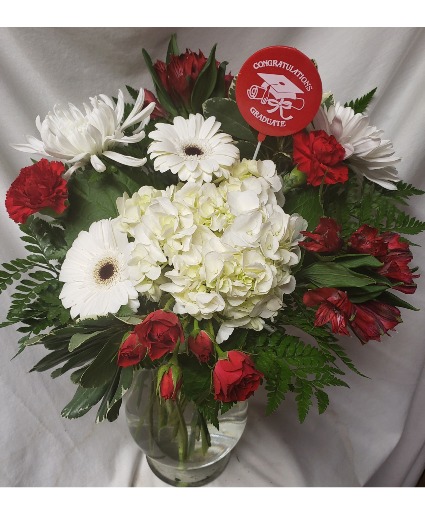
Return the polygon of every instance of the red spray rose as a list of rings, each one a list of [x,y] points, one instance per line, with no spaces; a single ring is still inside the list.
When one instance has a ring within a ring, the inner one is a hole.
[[[341,230],[341,226],[333,219],[331,218],[321,217],[319,223],[313,232],[302,231],[303,235],[314,241],[304,241],[299,243],[299,245],[310,251],[321,253],[329,253],[338,251],[341,247],[343,242],[339,234]]]
[[[134,329],[141,343],[147,347],[149,357],[153,360],[158,359],[170,352],[173,352],[177,344],[184,341],[184,335],[182,327],[178,318],[174,313],[161,310],[156,310],[150,314],[139,324]]]
[[[146,89],[144,89],[145,99],[143,105],[143,109],[149,105],[150,103],[154,102],[156,105],[153,111],[150,116],[151,119],[166,118],[167,114],[167,113],[159,102],[157,98],[155,96],[150,90]]]
[[[147,352],[147,348],[140,342],[138,337],[136,333],[132,332],[126,339],[122,344],[119,350],[118,357],[118,366],[122,367],[126,367],[138,364],[145,356]]]
[[[13,182],[6,195],[6,208],[11,219],[18,223],[24,223],[29,216],[46,208],[49,208],[59,214],[65,210],[68,196],[67,186],[67,182],[63,179],[62,174],[65,170],[64,165],[59,162],[50,162],[46,159],[41,159],[40,161],[31,166],[21,169],[19,176]]]
[[[364,224],[351,235],[348,241],[348,244],[352,250],[359,253],[368,254],[377,257],[385,255],[387,252],[387,246],[382,236],[379,235],[379,231],[377,229]]]
[[[219,359],[216,364],[213,371],[214,396],[215,400],[219,400],[224,402],[239,401],[243,401],[250,397],[258,388],[263,377],[262,373],[255,369],[252,359],[246,354],[237,350],[227,352],[227,359]]]
[[[353,331],[363,344],[371,340],[380,341],[381,336],[388,333],[389,330],[393,330],[395,326],[402,322],[401,314],[398,308],[376,300],[372,300],[355,306],[355,314],[350,324]]]
[[[174,366],[170,366],[164,374],[160,377],[159,386],[159,393],[162,398],[168,400],[175,400],[176,397],[181,387],[182,382],[180,369]]]
[[[345,154],[345,150],[337,141],[334,136],[330,136],[323,130],[308,132],[300,132],[293,135],[293,158],[299,170],[307,174],[307,184],[314,186],[320,186],[322,183],[326,184],[345,183],[348,179],[348,168],[342,164]]]
[[[213,350],[213,344],[211,339],[205,331],[201,330],[196,337],[190,336],[188,339],[188,345],[191,352],[197,357],[200,362],[208,362],[209,359]]]
[[[354,306],[350,301],[346,293],[334,288],[320,288],[308,291],[303,295],[303,303],[310,307],[320,304],[315,316],[315,326],[321,326],[331,322],[332,332],[338,334],[349,335],[347,327],[354,312]]]

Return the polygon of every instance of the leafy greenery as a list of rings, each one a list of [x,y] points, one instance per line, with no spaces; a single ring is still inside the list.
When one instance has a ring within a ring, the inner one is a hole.
[[[363,113],[366,109],[371,101],[377,89],[376,87],[363,96],[353,101],[353,100],[345,104],[345,107],[351,107],[354,111],[356,113]]]
[[[202,105],[210,96],[215,88],[217,79],[217,70],[215,57],[216,45],[214,45],[206,62],[198,76],[192,90],[191,101],[192,111],[196,113],[202,111]]]
[[[294,213],[295,212],[301,215],[308,223],[308,229],[313,230],[318,225],[320,217],[324,215],[323,207],[320,202],[317,188],[309,187],[302,189],[296,188],[286,193],[285,198],[285,210],[290,213]]]
[[[279,405],[285,398],[288,392],[294,392],[300,421],[304,421],[311,405],[313,396],[319,395],[320,400],[319,411],[324,411],[327,396],[323,389],[327,386],[349,386],[337,376],[344,374],[335,364],[335,358],[319,348],[304,342],[298,337],[287,334],[283,326],[269,335],[262,333],[253,336],[249,335],[244,349],[251,353],[259,370],[263,373],[265,378],[268,401],[265,413],[271,413],[277,409]]]

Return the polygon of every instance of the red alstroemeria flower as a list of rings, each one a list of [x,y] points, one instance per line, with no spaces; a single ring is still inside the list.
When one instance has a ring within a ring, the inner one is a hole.
[[[300,132],[293,135],[293,159],[300,171],[307,174],[307,184],[314,186],[319,186],[323,184],[345,183],[348,179],[348,168],[342,162],[345,156],[345,150],[334,137],[329,135],[323,130],[308,132]]]
[[[24,223],[30,215],[41,211],[48,208],[59,214],[65,211],[67,204],[68,195],[67,182],[62,176],[65,171],[64,165],[60,162],[50,162],[46,159],[41,159],[40,161],[28,167],[22,168],[19,175],[13,182],[6,195],[5,205],[11,219],[17,223]]]
[[[155,95],[149,90],[148,89],[144,89],[145,97],[143,105],[143,109],[153,102],[156,104],[155,108],[151,114],[150,113],[150,118],[152,119],[165,118],[167,117],[167,113],[160,103],[159,102]]]
[[[337,252],[341,247],[343,242],[340,236],[341,227],[334,219],[330,218],[322,217],[319,223],[313,232],[303,231],[301,233],[314,241],[304,241],[299,243],[300,246],[312,252],[327,253]]]
[[[378,229],[371,227],[366,224],[364,224],[351,235],[348,241],[348,246],[354,251],[359,253],[368,254],[377,257],[384,256],[387,252],[387,245],[383,237],[379,233]]]
[[[308,291],[303,295],[303,303],[309,307],[319,305],[315,317],[315,326],[322,326],[329,322],[331,323],[332,332],[338,334],[349,335],[348,328],[350,320],[354,313],[354,305],[350,302],[346,293],[334,288],[319,288],[317,289]]]
[[[352,330],[363,344],[371,340],[380,341],[381,336],[388,333],[389,330],[393,330],[402,321],[400,312],[398,308],[376,300],[372,300],[355,306],[355,313],[350,323],[350,326]]]
[[[154,65],[154,68],[157,73],[159,79],[166,90],[174,102],[178,104],[182,103],[186,106],[190,105],[191,94],[195,83],[207,60],[207,59],[200,50],[198,54],[187,49],[185,53],[180,55],[172,55],[168,64],[158,60]]]

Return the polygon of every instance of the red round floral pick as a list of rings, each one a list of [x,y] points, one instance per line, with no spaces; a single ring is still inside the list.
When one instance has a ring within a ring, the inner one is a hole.
[[[263,141],[266,135],[275,136],[284,136],[296,133],[306,127],[312,120],[320,107],[322,96],[322,85],[320,77],[314,64],[307,56],[295,48],[283,46],[271,46],[258,51],[248,58],[243,65],[237,77],[236,86],[236,102],[241,113],[247,123],[259,132],[258,140]]]

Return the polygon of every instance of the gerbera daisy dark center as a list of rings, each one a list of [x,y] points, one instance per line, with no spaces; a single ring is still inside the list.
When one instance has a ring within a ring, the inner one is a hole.
[[[101,280],[106,280],[110,278],[114,275],[115,269],[114,265],[111,263],[105,263],[99,270],[98,274]]]
[[[94,278],[97,284],[102,285],[108,285],[114,282],[116,277],[119,272],[119,264],[113,257],[103,259],[99,262],[95,268],[94,273]]]
[[[189,145],[188,147],[187,145],[184,149],[185,154],[189,156],[200,156],[204,154],[203,150],[198,147],[193,145]]]

